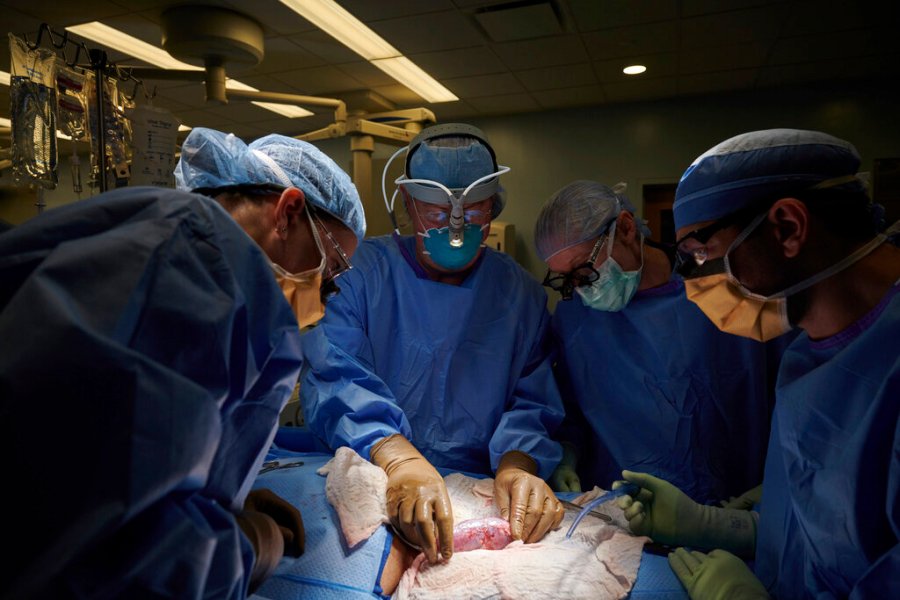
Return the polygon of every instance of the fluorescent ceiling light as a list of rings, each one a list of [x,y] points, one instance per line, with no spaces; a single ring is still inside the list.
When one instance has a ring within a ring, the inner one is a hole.
[[[431,77],[406,57],[400,57],[383,59],[370,61],[372,64],[420,96],[428,102],[435,103],[459,100],[452,92]]]
[[[359,20],[332,0],[279,0],[286,6],[330,35],[430,103],[454,101],[458,99],[455,95],[407,58]]]
[[[96,21],[68,27],[68,31],[99,43],[128,55],[165,69],[172,69],[202,71],[202,68],[177,60],[164,50],[102,23]]]
[[[4,71],[0,71],[0,83],[9,86],[11,81],[11,77],[10,73]]]
[[[109,26],[96,21],[65,28],[71,32],[123,53],[164,69],[203,71],[203,68],[194,66],[176,59],[162,49],[154,46]],[[275,103],[253,101],[252,103],[263,108],[290,118],[306,117],[314,113],[297,106]],[[235,80],[228,79],[226,83],[226,88],[241,89],[248,91],[260,91]]]
[[[312,23],[367,60],[401,56],[400,52],[351,14],[332,0],[279,0],[286,6]]]
[[[635,75],[643,73],[647,70],[645,66],[641,65],[632,65],[624,68],[623,73],[630,75]]]
[[[179,132],[183,132],[192,130],[192,127],[182,124],[180,126],[179,124],[178,130]]]

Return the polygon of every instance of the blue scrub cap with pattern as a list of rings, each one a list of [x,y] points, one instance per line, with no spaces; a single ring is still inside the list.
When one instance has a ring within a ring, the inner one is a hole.
[[[698,157],[683,174],[677,188],[673,210],[676,229],[718,219],[759,201],[792,195],[822,184],[845,189],[865,191],[865,185],[854,177],[860,165],[860,156],[852,144],[822,132],[796,129],[769,129],[741,134],[720,143]]]
[[[182,144],[182,153],[175,170],[176,187],[180,189],[215,188],[240,184],[272,184],[301,189],[310,203],[334,216],[352,230],[361,242],[365,234],[366,225],[363,207],[356,188],[347,174],[331,159],[313,145],[304,141],[276,134],[265,136],[248,145],[234,135],[206,128],[199,127],[193,129]]]

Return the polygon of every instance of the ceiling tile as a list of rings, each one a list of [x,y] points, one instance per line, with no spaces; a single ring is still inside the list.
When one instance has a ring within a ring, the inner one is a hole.
[[[326,94],[330,92],[345,91],[357,89],[364,87],[361,83],[335,67],[318,67],[274,74],[270,77],[272,77],[296,88],[306,90],[305,94],[314,95]]]
[[[775,4],[784,3],[784,0],[682,0],[682,16],[687,17],[712,13],[725,12],[752,7]]]
[[[319,31],[314,25],[277,0],[257,1],[252,3],[235,1],[235,11],[247,14],[262,25],[267,35],[290,35],[305,32]],[[195,3],[191,0],[191,4]]]
[[[587,86],[597,84],[597,79],[589,62],[580,64],[560,66],[514,72],[516,76],[529,91],[544,90]]]
[[[731,90],[749,89],[753,87],[759,74],[759,69],[743,69],[709,73],[704,73],[689,75],[684,75],[678,78],[678,88],[679,94],[686,95],[712,93]]]
[[[256,73],[271,73],[321,66],[325,64],[324,60],[300,47],[286,38],[266,38],[264,44],[264,59],[256,66],[235,65],[235,73],[241,71],[252,70]]]
[[[85,0],[77,2],[52,2],[29,0],[4,0],[3,6],[12,8],[49,24],[53,30],[63,31],[66,26],[82,23],[86,21],[103,20],[112,16],[126,14],[133,11],[104,0]]]
[[[445,51],[440,53],[427,53],[417,54],[409,57],[412,61],[431,75],[440,80],[458,77],[505,72],[506,70],[501,62],[492,51],[484,47],[479,47]]]
[[[456,96],[469,98],[482,96],[520,93],[524,93],[525,89],[516,77],[509,73],[485,75],[444,80],[443,82]]]
[[[817,0],[796,0],[789,5],[787,15],[781,31],[785,34],[792,36],[860,28],[865,27],[868,20],[872,18],[870,3],[859,2],[855,0],[831,0],[824,2]]]
[[[761,67],[765,63],[769,49],[768,44],[758,43],[751,43],[729,46],[722,46],[711,49],[704,49],[692,48],[683,50],[679,55],[678,64],[680,73],[687,74],[736,69]]]
[[[374,90],[390,101],[394,103],[399,107],[406,108],[429,106],[420,96],[399,83],[388,85],[375,87]]]
[[[845,80],[882,75],[886,72],[885,67],[890,69],[892,65],[895,76],[900,70],[900,57],[890,61],[874,60],[841,59],[830,61],[770,66],[762,69],[758,79],[758,85],[767,87],[783,85],[787,86],[818,81],[830,81]]]
[[[584,62],[588,57],[584,45],[579,36],[574,34],[560,36],[544,39],[492,44],[491,47],[509,69],[518,70]]]
[[[672,51],[676,50],[678,46],[676,21],[625,27],[582,34],[582,38],[592,60],[602,60],[610,58]]]
[[[782,39],[775,43],[769,56],[768,65],[773,65],[810,62],[817,60],[830,60],[843,57],[875,55],[877,51],[870,34],[867,30],[844,31],[839,34],[818,34]]]
[[[683,19],[680,25],[680,38],[682,48],[705,48],[754,42],[763,44],[776,38],[787,13],[785,4],[776,6],[756,8]]]
[[[503,4],[485,9],[476,11],[474,15],[475,20],[491,41],[498,42],[540,38],[557,35],[563,33],[562,23],[556,9],[549,1],[535,3],[517,4]]]
[[[603,61],[594,61],[593,66],[598,78],[601,83],[609,83],[630,81],[637,78],[642,79],[673,76],[677,74],[678,68],[678,59],[676,54],[670,53],[657,54],[614,59]],[[648,69],[645,73],[637,75],[627,75],[622,71],[626,66],[643,65]]]
[[[329,35],[319,30],[314,30],[290,36],[290,40],[312,54],[321,58],[328,63],[339,64],[345,62],[358,61],[361,57]]]
[[[430,106],[439,122],[451,120],[462,121],[479,116],[479,111],[466,102],[459,101]]]
[[[481,46],[487,42],[467,17],[456,11],[431,13],[370,23],[371,28],[393,46],[405,55],[473,46]]]
[[[397,82],[393,78],[369,62],[360,60],[356,62],[341,64],[340,67],[341,71],[347,74],[364,85],[365,87],[372,88],[379,86],[391,85]]]
[[[547,90],[532,93],[543,109],[556,109],[569,107],[599,105],[605,102],[606,97],[601,86],[595,85],[589,86],[563,89]]]
[[[676,96],[678,88],[675,77],[663,77],[653,79],[633,80],[616,83],[603,84],[603,89],[608,102],[642,101]]]
[[[568,0],[575,21],[577,30],[582,32],[626,26],[651,22],[675,19],[678,15],[678,0],[646,0],[639,2],[635,2],[627,0],[609,0],[602,2],[595,0]]]
[[[512,114],[512,113],[533,111],[539,109],[540,107],[531,95],[525,94],[511,94],[513,95],[493,96],[488,96],[470,99],[469,103],[474,107],[482,114]]]

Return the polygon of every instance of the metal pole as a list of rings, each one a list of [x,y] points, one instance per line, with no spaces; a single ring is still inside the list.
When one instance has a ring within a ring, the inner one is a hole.
[[[107,59],[106,52],[98,49],[90,49],[91,66],[95,75],[97,106],[97,128],[98,154],[98,164],[100,172],[100,178],[99,183],[101,193],[107,191],[107,165],[104,106],[105,70]]]

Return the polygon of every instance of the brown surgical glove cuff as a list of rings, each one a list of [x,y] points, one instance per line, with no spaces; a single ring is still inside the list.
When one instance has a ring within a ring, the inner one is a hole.
[[[497,468],[497,474],[504,470],[514,468],[523,470],[532,475],[537,475],[538,471],[538,466],[535,460],[527,454],[518,450],[513,450],[505,453],[501,458]]]

